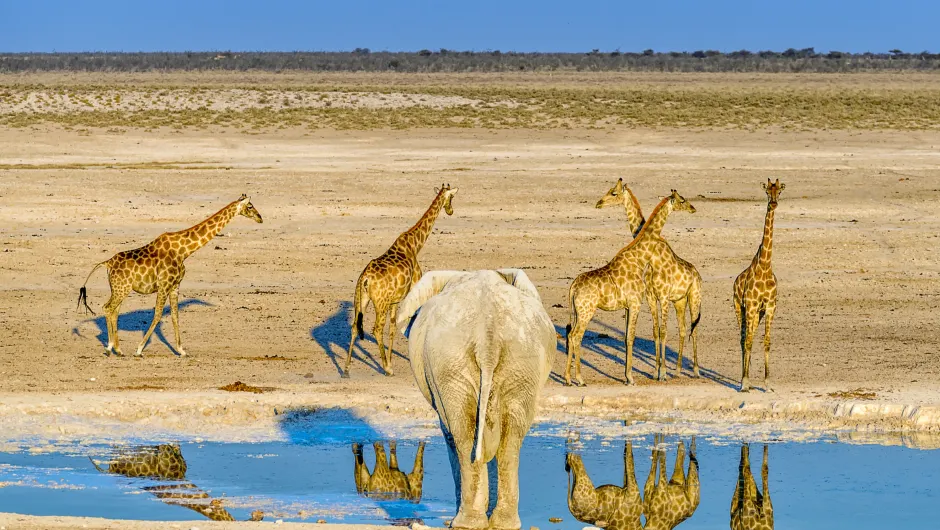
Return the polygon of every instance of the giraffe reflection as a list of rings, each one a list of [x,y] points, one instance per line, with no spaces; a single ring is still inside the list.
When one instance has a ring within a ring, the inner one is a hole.
[[[374,442],[375,464],[371,474],[363,456],[362,445],[358,443],[352,443],[352,449],[355,461],[354,472],[356,488],[358,493],[369,498],[383,500],[391,500],[402,499],[411,501],[415,503],[419,502],[422,496],[422,488],[424,472],[423,465],[425,442],[420,442],[416,454],[412,472],[407,474],[399,470],[397,456],[397,445],[395,441],[389,441],[389,455],[387,456],[382,442]]]
[[[90,459],[97,470],[104,473],[117,474],[133,478],[137,477],[164,480],[181,481],[178,483],[144,487],[142,489],[151,493],[168,504],[177,505],[193,510],[214,521],[235,521],[233,517],[222,505],[222,499],[212,499],[206,492],[189,482],[184,482],[187,468],[179,446],[175,444],[160,444],[162,445],[136,447],[120,451],[104,468],[95,461]]]
[[[586,471],[580,455],[569,452],[566,456],[566,470],[569,476],[568,485],[568,509],[577,520],[609,530],[630,530],[642,528],[639,520],[644,509],[635,475],[632,445],[628,440],[624,448],[624,476],[623,487],[612,485],[603,485],[595,488]]]
[[[655,445],[653,452],[651,469],[644,488],[644,497],[646,521],[645,529],[673,529],[692,515],[698,507],[700,500],[700,488],[695,438],[693,435],[689,450],[689,462],[687,474],[683,469],[685,457],[685,443],[679,440],[673,476],[666,482],[666,451],[660,448],[664,442],[664,435],[656,435],[654,439]]]
[[[748,444],[742,444],[738,479],[731,504],[731,530],[773,530],[774,526],[773,511],[769,490],[768,447],[765,443],[763,449],[762,478],[762,492],[758,490],[751,470],[749,458],[749,448]]]
[[[569,474],[568,489],[568,505],[570,513],[578,520],[607,530],[640,529],[673,529],[693,514],[699,503],[698,464],[695,455],[695,438],[690,446],[690,461],[687,474],[683,470],[685,446],[680,440],[673,477],[667,482],[665,474],[666,464],[665,451],[659,448],[664,437],[656,434],[650,473],[644,487],[642,500],[636,479],[632,444],[625,441],[624,456],[624,486],[604,485],[595,488],[585,469],[580,456],[570,452],[566,456],[566,470]],[[645,517],[645,524],[641,524],[641,515]]]

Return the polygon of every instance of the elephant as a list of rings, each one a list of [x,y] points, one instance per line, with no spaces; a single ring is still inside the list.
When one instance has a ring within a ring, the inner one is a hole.
[[[539,394],[550,374],[556,343],[555,330],[535,287],[520,268],[476,271],[435,271],[426,273],[400,304],[396,317],[397,326],[409,340],[408,350],[411,366],[419,389],[438,415],[448,448],[456,488],[458,513],[450,525],[455,528],[481,528],[518,529],[522,526],[518,511],[519,489],[518,477],[519,456],[523,440],[534,420]],[[490,489],[487,464],[495,458],[498,481],[496,504],[488,520]]]

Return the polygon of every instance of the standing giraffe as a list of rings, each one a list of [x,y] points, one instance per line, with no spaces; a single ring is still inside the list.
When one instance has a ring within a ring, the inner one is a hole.
[[[565,385],[571,385],[570,372],[573,358],[575,363],[575,377],[578,386],[584,386],[580,371],[581,360],[580,345],[585,331],[598,308],[608,311],[626,309],[625,358],[625,383],[631,384],[635,383],[632,373],[632,353],[636,330],[635,328],[641,303],[641,297],[645,291],[643,276],[646,267],[661,267],[665,256],[672,251],[660,234],[668,216],[673,210],[695,212],[694,207],[673,189],[671,194],[660,201],[636,238],[617,253],[613,259],[603,267],[580,274],[571,284],[568,295],[570,320],[567,327]]]
[[[407,231],[401,234],[384,254],[370,261],[361,274],[356,284],[351,337],[342,377],[349,378],[349,367],[356,338],[363,339],[363,313],[371,300],[376,313],[373,334],[376,340],[384,372],[389,376],[394,375],[391,365],[395,335],[394,325],[389,325],[389,346],[386,353],[383,343],[386,319],[396,311],[397,305],[409,291],[412,285],[421,278],[422,272],[418,259],[418,254],[425,243],[442,208],[449,215],[453,215],[452,200],[457,191],[448,184],[436,191],[436,197],[419,221]]]
[[[79,305],[83,303],[88,310],[86,285],[91,276],[100,266],[105,265],[107,269],[111,295],[104,308],[109,340],[106,352],[122,356],[119,344],[118,319],[120,305],[132,290],[142,294],[157,294],[153,320],[138,347],[135,356],[141,356],[144,348],[162,317],[165,304],[169,300],[177,347],[180,357],[187,354],[182,348],[178,318],[178,288],[185,274],[184,260],[207,243],[217,234],[237,215],[242,215],[259,223],[263,222],[261,215],[251,203],[247,195],[242,194],[240,198],[226,206],[205,220],[183,231],[163,233],[147,245],[136,249],[119,252],[110,259],[95,265],[80,290]]]
[[[780,183],[778,178],[774,183],[768,178],[767,182],[762,184],[768,199],[762,241],[750,265],[735,279],[733,301],[741,335],[742,367],[741,392],[748,392],[751,387],[749,381],[751,353],[754,336],[762,319],[764,319],[764,344],[765,360],[764,383],[766,391],[772,391],[769,380],[770,331],[775,311],[777,296],[777,282],[771,266],[774,216],[779,195],[785,188],[785,184]]]
[[[640,520],[644,508],[636,478],[632,446],[631,441],[626,441],[624,449],[624,478],[623,487],[612,485],[602,485],[595,488],[585,469],[581,456],[574,453],[567,453],[565,468],[569,475],[567,500],[570,513],[578,520],[608,530],[638,530],[642,528]]]
[[[661,352],[665,358],[665,336],[666,320],[664,314],[657,311],[656,303],[663,307],[667,301],[674,306],[679,330],[679,342],[678,355],[675,376],[681,375],[686,330],[685,323],[686,306],[689,310],[691,322],[691,339],[693,350],[693,368],[692,377],[696,378],[700,375],[697,356],[697,329],[701,314],[702,278],[695,266],[673,253],[674,259],[668,261],[663,267],[656,269],[648,268],[644,275],[647,300],[653,319],[653,329],[657,360]],[[623,186],[622,178],[596,203],[596,209],[619,204],[623,206],[631,233],[636,238],[645,221],[639,202],[628,186]]]
[[[659,447],[664,441],[663,435],[657,435],[653,438],[656,446],[653,451],[651,470],[644,487],[644,512],[646,519],[645,530],[671,530],[690,517],[698,507],[700,500],[700,484],[698,474],[698,462],[696,456],[696,444],[694,436],[690,444],[688,473],[684,472],[685,446],[683,442],[679,442],[673,475],[667,483],[666,478],[666,452]],[[658,468],[658,480],[656,478]]]
[[[763,492],[758,491],[750,466],[748,444],[742,444],[738,479],[731,504],[731,530],[774,530],[773,508],[769,490],[768,447],[765,443],[763,449],[762,482]]]

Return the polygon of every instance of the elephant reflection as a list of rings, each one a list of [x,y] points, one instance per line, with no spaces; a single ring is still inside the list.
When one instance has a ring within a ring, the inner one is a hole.
[[[684,442],[679,442],[674,472],[670,480],[666,481],[666,455],[664,450],[660,449],[663,439],[662,435],[656,435],[650,472],[641,495],[636,479],[632,444],[625,441],[624,456],[624,486],[604,485],[595,488],[586,471],[580,456],[570,452],[566,456],[566,470],[569,474],[568,489],[568,506],[571,513],[576,519],[608,530],[661,529],[672,529],[691,516],[698,506],[700,498],[700,488],[694,436],[691,444],[688,472],[683,471],[685,448]],[[645,524],[641,524],[641,515],[645,517]]]
[[[397,456],[397,445],[396,441],[390,441],[388,459],[382,442],[374,442],[375,460],[375,465],[371,473],[364,461],[361,443],[352,443],[352,449],[355,460],[354,473],[357,492],[366,497],[383,500],[405,499],[415,503],[419,502],[422,496],[422,488],[424,472],[423,463],[425,442],[420,442],[416,454],[412,472],[407,474],[399,470]]]
[[[768,447],[765,443],[763,449],[762,478],[762,492],[758,490],[751,470],[749,458],[749,448],[748,444],[742,444],[738,479],[731,504],[731,530],[773,530],[774,526],[773,511],[769,490]]]
[[[103,468],[99,463],[89,458],[99,472],[122,475],[133,478],[138,477],[164,480],[185,481],[187,467],[179,446],[175,444],[162,444],[155,446],[143,446],[120,450]],[[212,499],[206,492],[189,482],[152,486],[142,488],[168,504],[177,505],[193,510],[214,521],[234,521],[233,517],[222,505],[222,499]]]

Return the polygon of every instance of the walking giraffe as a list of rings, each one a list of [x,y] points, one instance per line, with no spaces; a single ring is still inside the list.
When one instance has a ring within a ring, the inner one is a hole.
[[[626,309],[625,358],[625,383],[631,384],[635,383],[632,373],[632,354],[636,323],[641,303],[641,297],[645,291],[643,277],[646,267],[661,267],[666,256],[672,251],[660,234],[668,216],[673,210],[695,212],[694,206],[672,189],[672,194],[661,200],[636,238],[617,253],[613,259],[603,267],[580,274],[571,284],[568,295],[570,320],[567,327],[565,385],[571,385],[570,372],[573,358],[575,362],[576,383],[579,387],[584,385],[580,372],[581,359],[580,346],[585,331],[598,308],[608,311]]]
[[[775,311],[777,296],[777,282],[771,266],[774,216],[779,195],[785,188],[785,184],[780,183],[778,178],[774,183],[768,178],[767,182],[762,184],[768,199],[762,241],[750,265],[735,279],[733,301],[741,335],[742,367],[741,392],[748,392],[751,387],[749,381],[751,352],[754,338],[761,320],[764,319],[764,341],[765,363],[764,380],[765,390],[772,391],[769,380],[770,331]]]
[[[674,260],[669,260],[663,267],[656,269],[648,268],[644,275],[647,300],[652,316],[657,359],[661,355],[665,358],[666,343],[665,336],[666,324],[665,311],[657,311],[657,304],[664,308],[666,302],[671,303],[675,309],[679,331],[679,347],[675,375],[681,375],[686,329],[685,322],[686,306],[689,310],[691,323],[690,333],[693,350],[693,368],[692,377],[697,378],[700,374],[697,356],[697,330],[701,315],[702,283],[701,275],[693,265],[673,253]],[[636,238],[645,221],[639,202],[628,186],[624,186],[621,178],[596,204],[597,209],[618,204],[623,205],[631,233]]]
[[[748,444],[742,444],[738,478],[731,504],[731,530],[774,530],[773,508],[770,496],[769,487],[768,447],[765,443],[763,449],[762,478],[762,492],[758,490],[751,470],[749,458],[749,448]]]
[[[162,317],[165,304],[169,300],[177,350],[181,357],[187,354],[182,348],[178,318],[178,288],[185,274],[184,260],[204,246],[237,215],[242,215],[260,223],[264,222],[246,194],[240,197],[208,218],[192,227],[181,231],[164,233],[147,245],[136,249],[119,252],[110,259],[95,265],[80,290],[79,305],[84,304],[85,308],[93,313],[87,303],[87,291],[85,286],[93,273],[102,265],[106,265],[111,292],[111,296],[104,306],[109,341],[106,352],[119,356],[123,355],[119,347],[118,318],[120,306],[132,289],[141,294],[157,294],[153,320],[138,347],[135,356],[142,356],[142,352]]]
[[[397,305],[409,291],[412,285],[421,278],[422,272],[418,259],[418,254],[425,243],[442,208],[449,215],[453,215],[452,200],[458,189],[442,185],[428,209],[415,225],[400,235],[385,253],[369,262],[358,279],[355,291],[351,337],[342,377],[349,377],[349,367],[356,338],[363,339],[363,313],[371,300],[376,313],[373,331],[384,371],[387,376],[394,375],[391,365],[395,334],[395,325],[389,325],[389,346],[386,353],[384,346],[385,322],[396,311]]]

